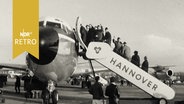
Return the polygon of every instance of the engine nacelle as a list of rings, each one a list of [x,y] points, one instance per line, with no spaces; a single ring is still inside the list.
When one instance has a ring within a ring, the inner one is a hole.
[[[173,71],[169,69],[169,70],[166,71],[167,76],[171,77],[172,75],[173,77]]]
[[[39,32],[39,59],[36,58],[30,54],[29,55],[32,61],[37,64],[42,65],[48,64],[53,61],[57,54],[59,42],[59,39],[57,31],[52,28],[44,27],[40,27]]]
[[[169,69],[168,70],[164,70],[160,72],[156,72],[155,74],[157,75],[155,75],[158,79],[165,80],[172,78],[170,77],[173,76],[173,71]]]

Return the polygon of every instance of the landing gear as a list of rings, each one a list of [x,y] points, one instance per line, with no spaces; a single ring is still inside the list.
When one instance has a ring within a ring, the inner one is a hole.
[[[55,89],[52,93],[52,102],[53,104],[57,104],[57,103],[59,99],[58,91],[56,90]]]
[[[43,91],[42,90],[42,94],[43,104],[49,104],[50,99],[50,95],[48,90],[47,89]]]
[[[59,99],[58,91],[55,89],[54,82],[53,81],[49,81],[48,84],[47,88],[46,89],[42,91],[42,94],[43,104],[49,104],[50,103],[50,99],[52,99],[52,104],[57,104]]]

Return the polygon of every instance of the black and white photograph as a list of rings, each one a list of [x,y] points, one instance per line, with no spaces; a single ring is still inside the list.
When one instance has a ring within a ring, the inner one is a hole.
[[[32,5],[25,2],[19,3],[14,3],[22,0],[1,0],[0,3],[0,89],[0,103],[11,104],[184,104],[184,0],[27,0],[27,2],[35,2],[38,4]],[[22,39],[15,38],[15,31],[18,31],[18,36],[22,37]],[[18,13],[16,8],[20,8],[23,13]],[[25,20],[30,24],[24,25]],[[35,19],[28,19],[27,17],[37,18]],[[15,56],[15,51],[20,53]],[[33,27],[37,32],[31,30]],[[33,46],[37,44],[37,49]],[[25,50],[21,54],[20,50]],[[33,35],[38,38],[32,38]],[[20,29],[17,25],[22,26]],[[27,25],[31,29],[27,29]],[[37,53],[36,57],[33,53]],[[34,15],[35,12],[39,15]],[[19,47],[15,48],[17,44]],[[20,20],[20,22],[15,21]]]

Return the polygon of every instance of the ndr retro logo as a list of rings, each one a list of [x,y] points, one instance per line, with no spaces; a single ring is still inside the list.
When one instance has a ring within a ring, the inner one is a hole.
[[[34,39],[32,36],[31,38],[32,32],[28,32],[24,31],[24,28],[20,33],[18,37],[19,38],[16,38],[14,39],[15,45],[36,45],[37,43],[37,39]]]

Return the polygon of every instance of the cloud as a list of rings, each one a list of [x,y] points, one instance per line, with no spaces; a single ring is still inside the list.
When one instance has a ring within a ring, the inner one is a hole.
[[[141,48],[141,54],[143,58],[143,55],[148,55],[149,58],[152,65],[160,64],[169,65],[173,64],[176,65],[182,65],[184,61],[184,56],[183,51],[184,53],[184,47],[181,46],[183,45],[178,45],[178,44],[173,42],[169,37],[161,37],[164,35],[156,34],[151,34],[144,37],[145,38],[143,39],[147,41],[144,41],[140,42],[140,46],[145,48]]]
[[[153,34],[149,35],[146,37],[148,42],[150,43],[148,44],[150,48],[154,48],[157,50],[155,51],[161,52],[165,52],[166,50],[170,50],[172,47],[172,42],[169,38],[163,37],[156,35]]]

